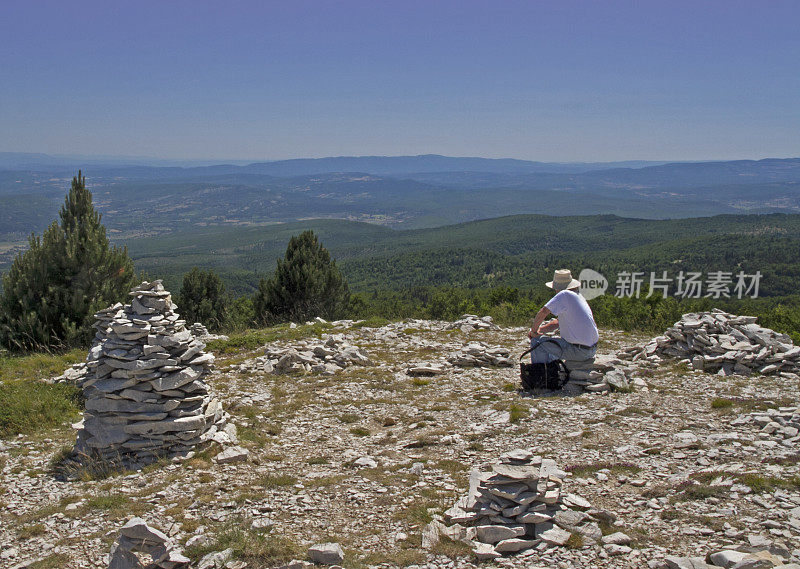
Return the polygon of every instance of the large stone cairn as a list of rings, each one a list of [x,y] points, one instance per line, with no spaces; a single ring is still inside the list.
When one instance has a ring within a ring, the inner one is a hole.
[[[579,534],[583,541],[599,541],[603,537],[598,521],[613,521],[613,515],[604,511],[591,509],[591,504],[583,498],[563,491],[565,472],[557,468],[555,461],[537,456],[527,450],[519,449],[505,453],[485,470],[476,469],[471,472],[469,492],[444,514],[455,525],[447,527],[439,521],[425,529],[423,544],[431,543],[433,536],[442,535],[471,544],[478,559],[486,560],[534,548],[540,552],[565,545],[573,534]]]
[[[197,445],[214,440],[221,443],[229,443],[235,436],[232,423],[226,427],[226,416],[218,399],[210,394],[204,379],[214,360],[214,355],[202,352],[206,345],[193,337],[177,313],[170,294],[159,281],[143,283],[131,291],[132,301],[124,306],[118,303],[97,313],[95,340],[87,358],[87,374],[81,382],[86,402],[84,418],[80,425],[75,449],[78,460],[93,458],[135,469],[167,456],[186,455]]]
[[[145,521],[135,516],[121,529],[117,542],[113,545],[109,555],[109,564],[108,569],[189,569],[190,559],[184,556],[170,538],[162,532],[149,526]],[[136,554],[138,553],[150,556],[151,561],[145,566]]]
[[[757,317],[732,315],[716,309],[710,312],[686,314],[662,335],[651,340],[647,345],[623,349],[617,356],[623,359],[660,361],[663,357],[685,359],[689,361],[693,369],[717,373],[721,375],[741,374],[748,375],[755,371],[764,374],[776,374],[789,379],[800,379],[800,346],[794,346],[790,336],[756,325]]]

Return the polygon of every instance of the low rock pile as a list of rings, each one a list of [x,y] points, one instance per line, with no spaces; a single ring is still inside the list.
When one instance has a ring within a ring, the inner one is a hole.
[[[472,342],[463,347],[456,352],[452,353],[448,356],[448,360],[452,365],[460,367],[486,367],[490,366],[505,367],[511,367],[515,365],[515,361],[510,357],[511,351],[505,348],[489,346],[481,342]]]
[[[759,428],[761,432],[781,440],[788,446],[800,443],[800,406],[767,409],[767,411],[759,411],[739,416],[731,422],[731,426],[737,426],[751,424]]]
[[[800,379],[800,346],[794,346],[790,336],[756,325],[757,317],[732,315],[717,309],[710,312],[686,314],[662,335],[652,339],[647,345],[628,348],[617,353],[620,358],[630,360],[648,359],[657,362],[663,357],[687,359],[695,370],[704,370],[722,375],[741,374],[748,375],[755,371],[764,374],[776,374],[791,379]]]
[[[305,373],[312,372],[332,375],[352,365],[372,365],[371,359],[358,348],[348,343],[342,335],[331,335],[323,342],[313,340],[300,342],[294,347],[284,348],[273,346],[266,346],[264,355],[240,364],[239,370],[244,372],[251,371],[259,371],[265,373],[285,374],[294,372]]]
[[[202,323],[196,322],[190,328],[191,334],[201,341],[206,342],[213,340],[227,340],[230,338],[225,335],[221,335],[211,334],[206,327]]]
[[[570,371],[569,380],[564,387],[565,391],[579,391],[584,390],[591,393],[600,393],[612,390],[625,391],[635,388],[641,388],[646,387],[646,383],[641,379],[635,376],[635,370],[625,366],[623,361],[614,356],[599,355],[593,360],[588,362],[584,365],[567,362]]]
[[[566,545],[575,533],[584,542],[596,542],[603,538],[598,521],[614,521],[613,513],[592,509],[588,501],[578,496],[562,491],[566,472],[557,468],[555,461],[537,456],[526,450],[519,449],[505,453],[485,471],[475,469],[471,472],[469,492],[444,514],[455,525],[448,527],[436,521],[425,530],[422,541],[431,544],[441,535],[470,544],[478,558],[484,560],[496,558],[507,553],[514,553],[532,549],[542,551]],[[617,547],[625,547],[630,540],[620,538]]]
[[[661,563],[649,565],[658,569],[715,569],[722,567],[729,569],[800,569],[800,559],[785,546],[776,542],[771,542],[755,534],[749,544],[736,548],[718,550],[704,557],[680,557],[674,556],[668,557]]]
[[[88,371],[85,361],[73,365],[65,370],[62,375],[50,378],[44,378],[45,383],[75,383],[80,384],[84,379]]]
[[[475,330],[498,330],[501,328],[494,323],[491,316],[478,317],[477,315],[464,314],[460,319],[447,325],[445,329],[451,330],[458,329],[466,333]]]
[[[214,360],[214,355],[202,352],[206,345],[193,337],[177,314],[169,292],[165,290],[160,281],[142,283],[131,292],[132,304],[117,304],[97,313],[95,340],[87,358],[87,373],[81,382],[86,402],[84,418],[80,424],[74,453],[79,461],[91,458],[135,469],[166,456],[186,454],[199,444],[214,440],[225,444],[235,437],[235,426],[226,426],[226,416],[218,399],[210,394],[204,379]]]
[[[149,526],[145,521],[138,517],[134,517],[128,521],[121,530],[117,541],[112,547],[110,552],[108,569],[189,569],[190,559],[184,556],[172,541],[162,532]],[[152,561],[146,565],[138,558],[137,552],[151,557]]]

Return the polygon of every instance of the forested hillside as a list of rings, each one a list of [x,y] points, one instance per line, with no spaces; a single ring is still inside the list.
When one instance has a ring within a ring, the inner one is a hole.
[[[570,266],[576,271],[588,266],[606,275],[609,280],[619,271],[744,271],[748,273],[759,271],[764,275],[761,293],[768,297],[794,293],[800,261],[800,215],[771,214],[654,221],[607,216],[554,217],[535,215],[514,216],[421,230],[394,231],[381,226],[338,220],[317,220],[260,227],[199,229],[177,235],[128,240],[129,248],[138,268],[174,284],[195,265],[215,269],[237,293],[251,292],[259,276],[271,273],[290,236],[311,227],[339,262],[354,291],[449,285],[468,287],[511,286],[518,287],[539,286],[556,266]]]

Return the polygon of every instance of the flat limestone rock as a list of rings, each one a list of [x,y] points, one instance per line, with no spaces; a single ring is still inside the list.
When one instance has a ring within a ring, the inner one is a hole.
[[[112,413],[128,413],[167,412],[178,407],[180,403],[179,401],[171,400],[160,403],[141,403],[126,399],[90,399],[86,401],[86,410],[91,412]]]
[[[573,508],[584,510],[591,508],[591,503],[587,500],[580,496],[571,493],[567,493],[563,498],[564,505],[568,507]]]
[[[150,392],[133,389],[125,389],[120,392],[118,392],[119,396],[126,399],[130,399],[134,401],[140,402],[147,402],[158,403],[158,397],[154,394]]]
[[[588,515],[568,509],[567,510],[557,511],[553,517],[555,523],[560,527],[570,529],[568,528],[574,527],[588,519]]]
[[[535,536],[545,542],[561,546],[565,545],[571,536],[571,533],[558,527],[553,527],[540,533]]]
[[[500,463],[492,466],[494,472],[500,475],[513,480],[531,481],[538,480],[540,468],[534,466],[524,465],[504,464]]]
[[[189,416],[173,419],[165,419],[158,421],[148,421],[132,423],[125,426],[124,429],[127,433],[134,434],[161,434],[169,432],[192,431],[205,426],[205,418],[202,416]]]
[[[163,532],[151,527],[141,518],[135,517],[130,519],[120,531],[120,534],[134,540],[148,541],[156,543],[165,543],[169,538]]]
[[[491,525],[482,525],[476,527],[477,540],[484,543],[494,544],[499,542],[505,540],[521,536],[525,534],[525,530],[523,526]]]
[[[552,505],[557,503],[560,497],[560,492],[558,488],[554,488],[546,491],[542,496],[541,500],[543,503]]]
[[[169,416],[169,414],[165,412],[152,413],[147,412],[143,413],[135,413],[125,414],[124,417],[127,422],[134,421],[158,421],[165,418]],[[171,411],[170,413],[175,412]]]
[[[323,543],[321,544],[316,544],[309,548],[308,552],[309,556],[314,563],[326,565],[336,565],[341,563],[344,559],[344,553],[341,547],[338,543]]]
[[[521,551],[532,548],[540,542],[537,540],[530,540],[515,538],[511,538],[499,542],[494,546],[495,552],[508,553],[512,553]]]
[[[501,454],[500,459],[501,462],[526,462],[533,458],[534,454],[530,451],[525,449],[515,449]]]
[[[172,390],[192,382],[202,375],[202,371],[200,369],[190,368],[186,368],[182,370],[157,379],[153,383],[153,388],[157,391],[163,391]]]
[[[513,483],[504,485],[491,487],[488,491],[492,494],[509,500],[516,501],[516,498],[530,489],[528,485],[519,483]]]
[[[516,520],[521,523],[528,524],[539,524],[549,522],[553,520],[552,516],[543,512],[528,512],[521,515],[517,516]]]
[[[473,553],[478,561],[488,561],[496,559],[502,556],[501,552],[496,551],[495,547],[489,544],[480,542],[476,542]]]
[[[249,456],[249,451],[239,446],[233,446],[224,450],[213,459],[220,464],[228,464],[248,461],[247,460]]]
[[[602,537],[602,541],[604,544],[629,545],[632,541],[630,537],[626,534],[622,532],[616,532]]]
[[[109,446],[123,443],[129,439],[130,435],[121,427],[113,427],[104,429],[96,428],[91,431],[87,429],[92,435],[87,441],[88,445],[93,448],[105,448]]]

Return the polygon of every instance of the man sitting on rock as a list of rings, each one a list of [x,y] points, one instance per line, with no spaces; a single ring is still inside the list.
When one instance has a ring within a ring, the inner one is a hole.
[[[569,370],[571,363],[591,361],[595,357],[599,335],[589,303],[578,293],[580,282],[572,277],[571,272],[566,269],[555,270],[553,281],[547,282],[546,286],[557,292],[537,313],[528,335],[531,340],[531,363],[547,363],[560,359],[564,361]],[[559,329],[560,337],[543,337],[546,333],[554,330]],[[551,313],[557,317],[544,324],[544,321]]]

